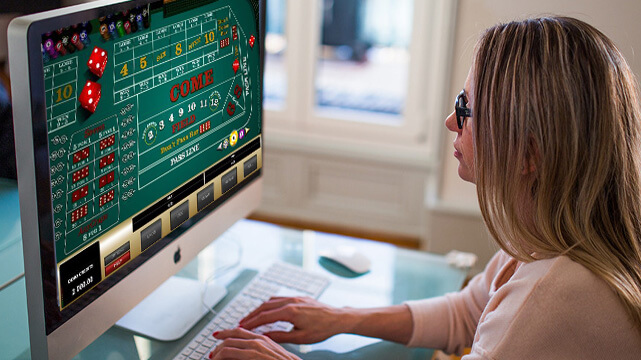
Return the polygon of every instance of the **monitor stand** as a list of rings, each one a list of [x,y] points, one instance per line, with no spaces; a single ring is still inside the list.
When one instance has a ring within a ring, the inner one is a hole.
[[[120,327],[138,333],[147,337],[163,341],[173,341],[182,337],[214,306],[227,295],[227,290],[222,286],[212,283],[207,285],[197,280],[180,277],[172,276],[115,324]],[[203,297],[203,290],[206,286],[206,290]]]

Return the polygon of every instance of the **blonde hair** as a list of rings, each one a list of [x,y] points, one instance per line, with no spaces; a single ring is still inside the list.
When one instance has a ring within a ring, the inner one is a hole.
[[[476,48],[472,84],[473,129],[475,144],[475,171],[480,207],[490,231],[502,249],[515,258],[526,262],[563,255],[584,266],[606,282],[620,298],[637,329],[641,331],[641,113],[637,84],[629,66],[613,42],[595,28],[577,19],[562,17],[546,17],[498,25],[489,29],[481,36]]]

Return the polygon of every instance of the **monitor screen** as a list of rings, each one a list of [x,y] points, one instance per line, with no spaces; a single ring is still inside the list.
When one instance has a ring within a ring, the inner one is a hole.
[[[13,27],[13,38],[26,37],[29,99],[19,98],[22,90],[14,91],[14,104],[30,100],[30,118],[15,115],[16,140],[32,144],[31,156],[18,153],[19,186],[33,172],[35,181],[35,200],[39,228],[38,233],[46,334],[50,334],[120,282],[195,224],[260,176],[262,165],[262,60],[259,5],[257,0],[166,0],[162,1],[102,2],[25,18],[29,26],[22,30],[20,19]],[[20,50],[15,45],[10,51],[11,60],[18,59]],[[11,65],[13,84],[22,74]],[[29,249],[25,246],[25,266]]]

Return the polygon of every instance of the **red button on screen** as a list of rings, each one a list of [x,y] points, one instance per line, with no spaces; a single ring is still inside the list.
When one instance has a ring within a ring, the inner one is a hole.
[[[105,268],[105,276],[108,276],[114,271],[130,260],[130,253],[129,251],[117,259],[107,266]]]

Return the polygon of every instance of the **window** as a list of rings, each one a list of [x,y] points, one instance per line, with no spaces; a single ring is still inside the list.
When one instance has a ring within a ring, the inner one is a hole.
[[[361,112],[381,114],[378,118],[388,125],[396,125],[403,120],[403,113],[407,92],[409,61],[409,48],[411,37],[413,0],[323,0],[321,40],[318,55],[315,85],[316,110],[345,119],[361,119],[365,121],[372,121],[372,117]]]
[[[287,39],[285,34],[286,0],[269,0],[267,3],[267,13],[265,45],[264,99],[265,106],[269,109],[281,109],[285,101],[287,90],[287,80],[285,70],[285,52],[287,48]]]
[[[272,146],[294,150],[302,149],[351,157],[391,161],[433,163],[443,119],[452,102],[444,97],[448,92],[452,42],[456,15],[456,0],[319,0],[301,1],[269,0],[267,18],[265,89],[265,117],[266,139]]]

